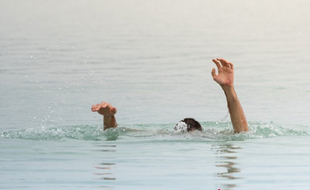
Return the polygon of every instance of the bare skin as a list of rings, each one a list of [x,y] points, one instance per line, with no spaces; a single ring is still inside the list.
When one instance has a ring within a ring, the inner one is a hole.
[[[103,115],[104,126],[104,130],[108,129],[109,128],[116,128],[117,126],[116,118],[115,117],[116,112],[117,114],[117,109],[110,104],[106,102],[101,102],[100,104],[92,105],[92,109],[91,107],[92,112],[97,112],[102,115]]]
[[[243,109],[235,91],[234,86],[234,68],[233,63],[230,62],[224,59],[219,58],[211,60],[216,64],[216,65],[218,69],[218,74],[216,74],[216,70],[217,69],[213,68],[211,73],[214,80],[215,81],[221,86],[225,94],[231,119],[232,124],[235,132],[237,133],[245,131],[248,131],[248,126],[246,118]]]
[[[237,133],[245,131],[248,131],[248,126],[246,118],[239,100],[236,93],[234,89],[234,71],[233,64],[225,59],[221,59],[217,58],[212,60],[216,65],[218,70],[218,74],[216,74],[216,70],[217,69],[213,68],[211,73],[213,78],[222,88],[224,92],[226,97],[232,123],[235,132]],[[101,102],[100,104],[92,105],[91,111],[96,112],[104,116],[104,130],[111,128],[116,128],[117,124],[115,116],[117,109],[110,104],[106,102]]]

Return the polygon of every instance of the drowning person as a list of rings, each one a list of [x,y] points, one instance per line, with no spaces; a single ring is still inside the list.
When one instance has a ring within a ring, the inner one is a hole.
[[[234,86],[234,68],[233,63],[221,58],[211,59],[216,65],[218,70],[217,74],[215,68],[213,68],[211,73],[214,80],[220,85],[224,92],[226,97],[228,109],[230,114],[230,116],[234,131],[238,133],[245,131],[248,131],[248,125],[243,109],[235,91]],[[115,115],[117,113],[117,109],[110,104],[106,102],[101,102],[103,103],[97,104],[92,106],[91,110],[100,114],[104,116],[104,130],[111,128],[116,128],[117,126]],[[185,118],[175,125],[174,130],[179,131],[186,132],[184,131],[191,132],[197,130],[202,132],[202,128],[199,122],[192,118]]]

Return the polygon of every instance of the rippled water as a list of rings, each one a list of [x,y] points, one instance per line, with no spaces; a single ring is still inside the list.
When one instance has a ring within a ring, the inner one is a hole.
[[[228,126],[232,125],[225,122],[205,122],[201,125],[206,126],[202,132],[198,131],[190,133],[177,132],[173,130],[173,124],[169,124],[161,125],[157,124],[129,125],[123,126],[121,125],[115,128],[104,131],[102,130],[102,126],[89,126],[85,125],[79,126],[70,126],[42,128],[30,128],[21,130],[7,131],[2,132],[1,137],[11,139],[18,139],[57,141],[64,141],[70,139],[92,141],[135,140],[143,138],[145,140],[187,140],[218,141],[241,141],[249,139],[254,139],[269,138],[287,136],[305,136],[310,135],[308,127],[302,126],[290,126],[285,127],[271,123],[250,123],[250,131],[245,133],[235,134],[233,130]]]
[[[264,189],[267,185],[267,189],[303,188],[309,186],[308,178],[309,174],[307,161],[309,152],[308,146],[310,133],[307,127],[302,126],[296,127],[282,126],[271,123],[251,123],[249,133],[234,134],[232,130],[227,128],[227,122],[203,122],[204,131],[191,133],[177,133],[172,130],[170,124],[162,125],[155,124],[151,125],[127,125],[105,131],[100,130],[102,126],[68,126],[37,129],[33,128],[2,132],[1,139],[1,168],[2,187],[6,189],[11,188],[16,189],[20,188],[37,189],[49,187],[66,188],[135,189],[186,189],[190,188],[223,189]]]
[[[310,167],[308,163],[310,88],[309,82],[310,60],[310,25],[309,1],[303,0],[287,2],[273,1],[233,1],[197,0],[193,1],[151,0],[86,1],[32,0],[25,1],[1,0],[0,5],[0,156],[0,189],[76,189],[80,188],[121,189],[285,189],[306,189],[310,187],[308,180]],[[226,101],[222,90],[213,81],[210,74],[213,64],[210,60],[216,57],[223,57],[234,62],[236,73],[236,89],[250,124],[250,133],[234,134],[227,115]],[[118,108],[117,118],[120,128],[102,131],[102,117],[90,111],[90,105],[104,100],[108,101]],[[203,124],[205,131],[179,135],[172,130],[175,123],[185,117],[193,117]]]

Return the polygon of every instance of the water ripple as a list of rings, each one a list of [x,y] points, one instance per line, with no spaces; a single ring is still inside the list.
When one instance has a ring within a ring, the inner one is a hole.
[[[226,122],[203,122],[204,129],[203,132],[181,133],[176,133],[172,128],[173,124],[154,124],[132,125],[124,125],[114,129],[109,129],[103,132],[101,126],[84,125],[80,126],[70,126],[31,128],[14,131],[5,131],[0,134],[0,138],[22,139],[37,140],[60,141],[70,139],[89,141],[109,141],[122,140],[134,142],[137,141],[174,141],[209,141],[241,141],[251,139],[271,138],[285,136],[296,136],[309,135],[309,129],[305,126],[283,126],[272,123],[264,123],[254,122],[250,123],[250,131],[237,134],[228,126]]]

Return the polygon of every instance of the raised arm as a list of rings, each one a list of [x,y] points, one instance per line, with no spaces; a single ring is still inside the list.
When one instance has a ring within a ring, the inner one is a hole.
[[[216,75],[216,70],[217,69],[213,68],[211,73],[213,78],[222,88],[225,94],[227,101],[229,111],[232,124],[235,132],[238,133],[244,131],[248,131],[248,126],[246,118],[243,109],[235,91],[234,86],[234,68],[233,63],[230,62],[224,59],[220,59],[218,58],[212,60],[216,65],[218,69],[218,73]]]
[[[117,110],[117,109],[110,104],[106,102],[101,102],[100,104],[92,105],[91,111],[92,110],[93,112],[97,112],[102,115],[103,115],[104,130],[108,129],[109,128],[113,128],[117,127],[117,124],[116,119],[114,115],[116,114]]]

